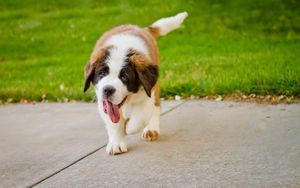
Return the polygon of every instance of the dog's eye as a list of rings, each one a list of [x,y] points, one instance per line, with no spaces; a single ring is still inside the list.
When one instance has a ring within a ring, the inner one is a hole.
[[[100,70],[99,69],[98,75],[101,79],[102,78],[108,74],[108,68],[106,67],[104,68]]]
[[[124,68],[120,73],[120,77],[119,75],[120,79],[124,82],[127,82],[129,78],[128,79],[128,74]]]

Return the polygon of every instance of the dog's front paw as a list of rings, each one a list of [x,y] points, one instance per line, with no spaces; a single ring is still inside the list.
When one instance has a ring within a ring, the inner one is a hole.
[[[156,130],[144,130],[142,136],[143,138],[147,140],[152,141],[156,140],[158,138],[159,132]]]
[[[123,142],[122,142],[118,144],[108,143],[106,147],[106,152],[110,155],[115,155],[127,152],[127,147],[125,143]]]

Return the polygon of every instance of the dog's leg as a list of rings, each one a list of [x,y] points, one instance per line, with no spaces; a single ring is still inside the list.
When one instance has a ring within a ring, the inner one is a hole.
[[[120,120],[117,124],[113,124],[107,115],[108,114],[105,114],[100,105],[100,107],[99,111],[101,116],[104,121],[105,125],[108,135],[108,142],[106,148],[106,152],[111,155],[119,154],[122,153],[127,152],[127,147],[125,137],[125,120],[122,116]]]
[[[142,114],[138,112],[136,113],[135,114],[133,110],[132,116],[129,120],[126,125],[126,134],[133,134],[139,131],[140,129],[141,131],[141,128],[145,126],[145,122],[143,121]]]
[[[109,124],[106,125],[106,127],[109,139],[108,142],[106,149],[106,152],[111,155],[119,154],[122,153],[127,152],[127,148],[125,138],[125,131],[124,122],[122,122],[117,125]]]
[[[129,134],[133,134],[137,132],[142,130],[146,125],[149,121],[154,111],[154,105],[151,99],[149,98],[144,101],[137,104],[132,105],[132,112],[129,120],[126,126],[126,133]]]
[[[155,106],[154,109],[152,116],[147,126],[144,128],[142,136],[145,139],[151,141],[156,140],[158,136],[160,131],[160,126],[159,128],[160,122],[160,106]]]

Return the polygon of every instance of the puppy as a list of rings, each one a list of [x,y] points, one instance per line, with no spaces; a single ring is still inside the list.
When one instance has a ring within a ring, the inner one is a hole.
[[[85,80],[84,93],[88,89],[91,82],[94,86],[97,97],[99,112],[106,126],[108,137],[108,143],[106,149],[107,153],[113,155],[127,152],[127,148],[125,138],[126,133],[131,134],[143,129],[142,137],[147,140],[153,141],[158,137],[160,130],[159,126],[160,114],[160,92],[158,80],[159,72],[159,54],[156,39],[178,28],[187,16],[187,12],[183,12],[171,17],[160,19],[148,27],[143,28],[133,25],[122,25],[114,28],[103,34],[101,38],[97,41],[89,60],[85,67]]]

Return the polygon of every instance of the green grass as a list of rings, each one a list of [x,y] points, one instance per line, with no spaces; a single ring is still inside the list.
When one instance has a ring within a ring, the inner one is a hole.
[[[92,89],[87,94],[83,94],[83,68],[88,59],[94,45],[99,36],[105,31],[114,26],[125,23],[130,23],[146,26],[160,18],[173,15],[184,10],[190,13],[182,28],[159,40],[161,59],[160,79],[163,97],[178,95],[185,96],[227,95],[239,92],[247,94],[254,93],[262,95],[270,94],[275,95],[299,95],[300,88],[300,2],[295,0],[212,0],[192,1],[188,0],[148,1],[115,1],[63,0],[54,2],[49,0],[40,1],[26,0],[0,0],[0,101],[11,100],[17,102],[23,99],[39,101],[43,99],[54,101],[69,99],[89,101],[95,97]]]

